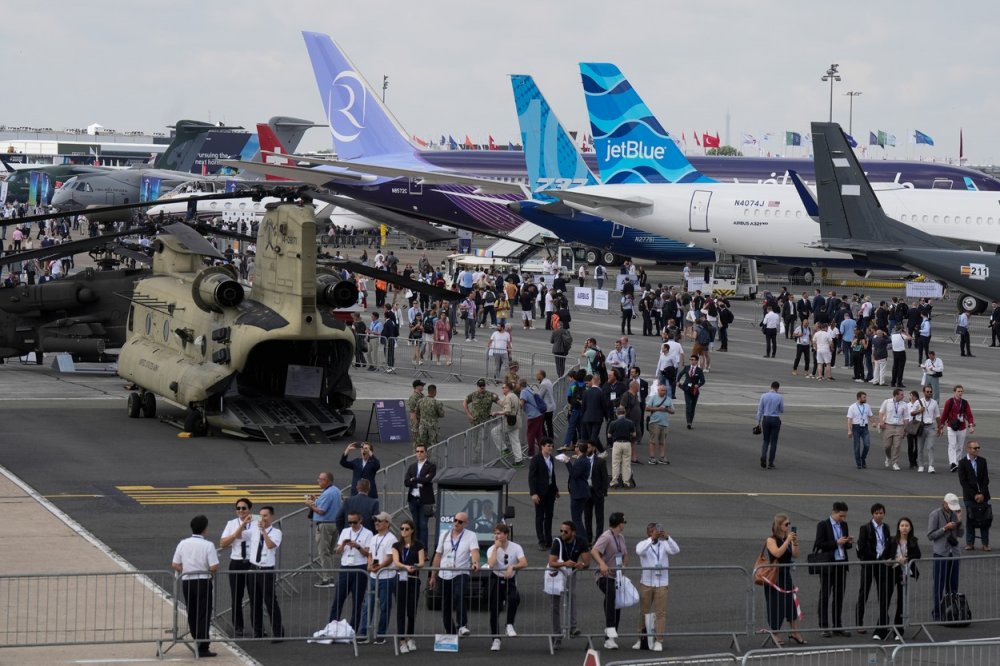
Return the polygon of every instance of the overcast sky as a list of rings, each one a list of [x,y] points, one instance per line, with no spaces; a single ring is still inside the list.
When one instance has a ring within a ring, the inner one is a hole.
[[[894,157],[957,158],[960,127],[964,130],[965,155],[973,163],[1000,163],[998,7],[994,2],[880,2],[844,0],[835,3],[717,0],[695,3],[668,1],[434,0],[427,2],[312,0],[213,2],[186,0],[90,0],[76,3],[4,2],[3,91],[0,124],[79,128],[95,122],[121,130],[158,130],[181,118],[222,121],[249,127],[276,114],[319,120],[324,116],[300,30],[330,33],[369,81],[380,88],[383,73],[390,77],[386,103],[407,131],[427,139],[469,134],[475,142],[520,140],[507,74],[532,73],[566,127],[588,131],[577,63],[582,60],[616,62],[670,132],[691,138],[693,131],[726,134],[726,114],[730,114],[730,142],[739,145],[742,134],[808,132],[809,122],[828,118],[829,86],[819,80],[831,63],[839,63],[843,80],[834,87],[833,118],[848,127],[848,90],[863,92],[854,101],[854,136],[866,142],[869,130],[887,130],[898,137]],[[308,132],[303,148],[329,148],[329,136],[319,129]],[[907,141],[915,128],[933,137],[936,147],[916,146]]]

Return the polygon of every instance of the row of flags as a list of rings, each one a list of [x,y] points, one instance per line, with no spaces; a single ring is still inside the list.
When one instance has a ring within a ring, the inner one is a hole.
[[[410,136],[414,142],[421,147],[426,148],[433,148],[438,147],[453,150],[482,149],[491,150],[503,150],[514,151],[521,150],[520,145],[517,145],[510,141],[505,145],[496,142],[494,138],[490,135],[487,144],[477,144],[473,142],[469,135],[465,135],[464,141],[460,142],[450,135],[441,135],[440,141],[436,143],[432,140],[425,140],[415,135]]]
[[[896,135],[882,130],[869,132],[868,146],[892,147],[896,146],[897,140]],[[800,146],[811,143],[811,135],[787,130],[784,134],[784,146]],[[759,141],[753,134],[744,133],[742,139],[742,146],[758,146],[763,143],[767,143],[774,137],[774,133],[765,133]],[[911,139],[912,143],[935,146],[933,138],[927,134],[915,129]],[[847,135],[848,142],[853,147],[858,147],[858,142],[853,136]]]

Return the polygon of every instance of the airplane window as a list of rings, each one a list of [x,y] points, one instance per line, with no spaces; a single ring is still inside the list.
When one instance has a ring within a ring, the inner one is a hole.
[[[802,217],[802,212],[801,210],[797,210],[796,212],[795,210],[795,219]]]
[[[907,220],[907,216],[904,214],[903,214],[899,216],[899,221],[904,222],[904,224]]]
[[[759,217],[760,215],[760,209],[756,209],[754,212],[755,217]]]
[[[943,224],[949,224],[950,222],[950,216],[944,216],[943,222],[945,223]]]
[[[750,210],[749,209],[745,209],[744,211],[744,215],[747,216],[751,215],[750,214]]]
[[[767,217],[771,216],[770,215],[770,209],[766,209],[764,212],[764,216]]]
[[[987,223],[988,225],[992,225],[994,222],[993,218],[992,217],[988,217],[987,219]]]
[[[922,222],[926,224],[928,221],[928,216],[924,214]]]
[[[983,222],[983,218],[981,217],[977,217],[977,224],[981,225]]]
[[[936,214],[934,217],[933,215],[933,221],[936,225],[939,221],[939,218]]]
[[[966,224],[971,224],[972,222],[972,220],[970,216],[966,216],[966,219],[965,217]]]

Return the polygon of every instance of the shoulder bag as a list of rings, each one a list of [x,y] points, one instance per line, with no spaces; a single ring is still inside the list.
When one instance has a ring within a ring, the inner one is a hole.
[[[543,590],[546,595],[559,596],[564,592],[566,583],[565,576],[562,572],[561,568],[552,568],[547,566],[543,573]],[[552,541],[559,543],[559,555],[558,562],[563,562],[563,549],[561,539],[557,538]]]
[[[754,582],[757,585],[764,585],[766,580],[768,585],[772,586],[776,584],[778,572],[778,568],[772,564],[770,556],[767,550],[766,541],[757,559],[754,564],[753,572]]]

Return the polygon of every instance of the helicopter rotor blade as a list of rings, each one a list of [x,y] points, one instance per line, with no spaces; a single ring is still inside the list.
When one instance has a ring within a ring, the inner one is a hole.
[[[438,300],[444,300],[455,301],[464,298],[458,292],[422,282],[393,273],[381,270],[348,260],[329,259],[328,255],[321,258],[320,265],[330,265],[344,268],[352,272],[388,282],[397,286],[404,287],[413,291],[425,293]]]

